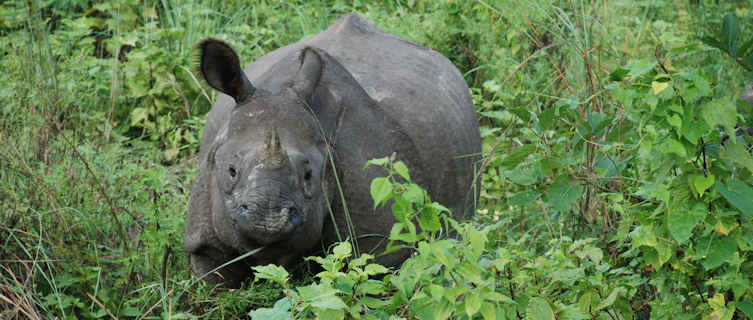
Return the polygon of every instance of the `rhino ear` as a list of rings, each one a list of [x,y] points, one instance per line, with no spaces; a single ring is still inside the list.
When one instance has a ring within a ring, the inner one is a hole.
[[[234,50],[227,44],[219,40],[210,38],[200,42],[197,46],[200,51],[200,69],[205,79],[212,88],[231,96],[238,104],[254,94],[255,89],[242,70],[238,56]]]
[[[312,101],[312,97],[321,77],[324,63],[322,58],[317,49],[311,47],[307,47],[302,50],[300,57],[301,64],[293,80],[292,85],[293,90],[297,92],[301,97],[306,99],[309,103]]]

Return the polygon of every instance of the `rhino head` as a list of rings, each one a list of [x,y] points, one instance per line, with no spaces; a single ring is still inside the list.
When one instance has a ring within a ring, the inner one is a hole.
[[[208,147],[205,158],[201,160],[197,181],[206,181],[206,190],[196,190],[196,183],[193,193],[206,192],[211,195],[207,197],[192,196],[191,211],[205,211],[194,208],[204,206],[212,215],[206,219],[217,239],[206,239],[206,231],[188,230],[183,245],[190,254],[192,269],[199,274],[224,261],[217,261],[259,248],[266,248],[245,261],[247,277],[249,265],[272,263],[288,265],[304,252],[320,244],[326,202],[324,188],[327,172],[327,142],[320,122],[311,106],[311,98],[321,74],[322,61],[316,49],[307,48],[301,52],[299,71],[277,92],[269,92],[254,87],[241,68],[238,56],[231,47],[219,40],[209,39],[199,43],[201,73],[211,87],[231,97],[234,101],[228,121],[219,125],[218,131]],[[218,247],[234,253],[223,255],[213,253]],[[211,244],[218,240],[222,245]]]

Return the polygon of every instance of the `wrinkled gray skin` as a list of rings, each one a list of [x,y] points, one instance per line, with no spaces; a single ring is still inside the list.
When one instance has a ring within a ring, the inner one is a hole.
[[[199,168],[190,199],[184,243],[194,274],[201,275],[248,251],[264,247],[259,253],[215,272],[204,279],[235,288],[251,276],[250,266],[274,263],[291,267],[304,255],[321,250],[338,239],[336,228],[344,239],[348,236],[346,220],[329,159],[331,153],[358,239],[360,252],[381,252],[395,220],[388,207],[374,210],[369,190],[371,180],[385,174],[380,167],[363,168],[368,159],[394,155],[408,165],[413,181],[428,189],[432,199],[450,208],[458,219],[472,214],[474,170],[481,148],[478,124],[467,85],[458,70],[440,54],[384,32],[356,14],[344,16],[320,34],[274,51],[262,57],[243,72],[235,52],[220,40],[208,39],[199,44],[202,75],[212,87],[222,92],[208,116],[199,154]],[[391,266],[399,265],[409,254],[406,250],[377,257],[377,262]],[[330,217],[328,206],[333,211],[334,223]]]

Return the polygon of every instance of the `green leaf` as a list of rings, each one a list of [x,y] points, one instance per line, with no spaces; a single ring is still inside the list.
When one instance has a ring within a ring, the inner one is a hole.
[[[406,222],[406,218],[407,220],[412,212],[413,214],[413,208],[412,204],[403,197],[397,197],[393,203],[391,209],[395,217],[398,222]]]
[[[627,67],[629,71],[627,76],[632,79],[635,79],[648,72],[652,70],[657,64],[656,60],[652,58],[646,58],[641,60],[640,60],[629,65]]]
[[[282,267],[272,264],[261,266],[255,266],[251,268],[255,271],[255,281],[259,279],[265,279],[273,281],[283,285],[288,281],[289,277],[289,273]]]
[[[725,158],[726,158],[740,166],[745,168],[751,173],[753,173],[753,159],[746,149],[743,143],[740,142],[735,139],[730,139],[730,141],[726,143],[725,148]]]
[[[669,82],[663,82],[653,81],[652,84],[652,89],[654,94],[658,94],[664,90],[669,86]]]
[[[701,112],[703,119],[707,122],[709,126],[713,128],[718,125],[721,126],[730,137],[735,137],[735,127],[737,119],[737,111],[733,103],[732,103],[727,99],[722,98],[720,99],[714,99],[705,104],[701,108]]]
[[[510,205],[523,206],[527,205],[532,202],[541,197],[541,193],[534,191],[525,191],[514,195],[509,199],[508,204]]]
[[[392,185],[388,178],[384,177],[379,177],[372,180],[370,188],[371,195],[374,201],[374,209],[376,209],[382,202],[386,202],[389,198],[392,192]]]
[[[548,189],[545,196],[547,202],[552,206],[555,211],[564,212],[570,209],[571,205],[581,196],[584,190],[584,187],[580,185],[573,185],[570,181],[570,175],[560,175]]]
[[[393,168],[405,181],[410,182],[411,180],[408,169],[404,162],[400,161],[398,161],[393,164]]]
[[[737,243],[732,236],[723,236],[713,240],[710,247],[708,249],[707,257],[702,263],[705,269],[708,270],[716,268],[729,261],[733,256],[738,248]]]
[[[555,320],[554,313],[549,304],[546,300],[540,297],[535,297],[530,299],[526,308],[527,318],[534,320]]]
[[[444,287],[435,284],[431,284],[427,287],[432,297],[437,301],[441,301],[443,297],[445,291]]]
[[[471,246],[473,256],[474,260],[479,258],[483,252],[487,239],[486,235],[475,228],[469,228],[469,238]]]
[[[614,304],[615,300],[617,299],[619,295],[623,294],[627,291],[622,287],[618,287],[613,289],[609,295],[603,300],[599,304],[596,309],[597,310],[601,310]]]
[[[618,67],[608,75],[608,80],[612,82],[617,81],[622,81],[628,73],[629,71],[631,71],[626,68],[622,67]]]
[[[437,212],[430,207],[426,207],[421,210],[418,221],[420,226],[422,230],[430,232],[435,232],[439,230],[441,226]]]
[[[739,31],[739,21],[734,13],[727,13],[723,18],[722,30],[722,34],[723,40],[727,50],[732,56],[736,56],[737,50],[737,46],[735,43],[738,37]]]
[[[273,308],[262,308],[255,310],[250,311],[248,314],[252,320],[287,320],[291,319],[290,308],[290,301],[289,297],[283,297],[276,302]]]
[[[736,303],[736,308],[746,315],[749,319],[753,319],[753,302],[749,301],[740,301]]]
[[[731,204],[739,210],[744,216],[748,217],[753,216],[753,189],[746,184],[736,179],[732,179],[725,184],[720,181],[716,183],[716,190]]]
[[[367,168],[372,165],[383,166],[384,166],[389,162],[389,158],[387,157],[382,157],[384,158],[379,158],[368,160],[364,168]]]
[[[641,246],[655,247],[657,244],[657,240],[656,235],[651,225],[643,225],[637,227],[631,232],[632,242],[633,247],[637,248]]]
[[[466,296],[465,301],[465,310],[467,315],[471,317],[478,312],[481,307],[481,305],[482,301],[477,292],[471,292]]]
[[[501,165],[506,169],[510,169],[514,168],[519,164],[525,160],[529,155],[536,151],[536,145],[532,144],[528,144],[517,148],[513,152],[509,154],[502,160]]]
[[[557,108],[550,108],[538,114],[538,123],[542,131],[543,130],[547,130],[551,129],[558,120],[556,117]]]
[[[340,298],[336,296],[337,290],[334,288],[325,286],[321,284],[312,284],[312,285],[296,288],[300,296],[304,301],[314,307],[322,309],[329,309],[342,310],[347,308],[347,307]]]
[[[346,241],[345,241],[338,243],[333,249],[333,250],[332,254],[335,256],[336,260],[341,261],[350,256],[352,251],[351,247],[350,242]]]
[[[667,215],[667,228],[674,239],[681,244],[686,242],[690,238],[692,231],[699,223],[705,219],[707,211],[703,203],[696,203],[691,210],[688,206],[684,204],[676,208],[672,208]]]
[[[424,190],[419,186],[415,184],[408,184],[405,190],[402,195],[403,198],[409,201],[420,205],[424,205]]]
[[[524,170],[520,167],[518,167],[513,170],[505,171],[503,172],[505,177],[511,181],[518,184],[526,186],[536,183],[540,177],[536,174],[534,170]]]
[[[714,184],[715,179],[714,175],[705,176],[700,174],[696,175],[692,175],[688,176],[690,184],[692,190],[694,190],[698,197],[698,199],[702,197],[704,192]]]
[[[365,267],[364,272],[365,274],[370,276],[372,275],[383,274],[389,272],[389,269],[379,264],[369,264]]]
[[[676,140],[671,138],[667,138],[664,143],[661,147],[663,153],[671,154],[675,154],[681,158],[686,158],[687,154],[686,150],[682,143]]]
[[[144,126],[144,124],[148,122],[148,112],[146,108],[138,107],[131,110],[131,115],[130,113],[131,118],[130,125],[133,126]]]
[[[494,304],[490,302],[486,301],[484,301],[481,306],[480,311],[484,320],[496,320],[496,309]]]

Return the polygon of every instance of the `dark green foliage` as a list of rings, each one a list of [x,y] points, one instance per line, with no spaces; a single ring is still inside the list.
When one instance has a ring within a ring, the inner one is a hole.
[[[753,9],[747,1],[601,1],[413,1],[205,1],[0,1],[0,281],[0,304],[0,318],[243,318],[332,318],[593,319],[753,319],[753,160],[751,156],[753,108],[737,98],[753,68]],[[371,184],[374,206],[390,206],[399,220],[392,233],[390,248],[414,247],[416,254],[399,270],[388,270],[352,253],[347,241],[325,251],[332,254],[307,261],[324,269],[312,279],[287,274],[307,274],[307,263],[288,271],[271,266],[256,267],[258,281],[236,291],[212,287],[191,276],[181,246],[186,203],[195,171],[198,142],[214,93],[198,80],[193,44],[210,35],[233,44],[245,64],[274,49],[323,30],[344,13],[356,11],[380,27],[442,53],[457,65],[470,85],[480,120],[484,151],[478,209],[472,221],[456,222],[418,186],[411,183],[408,168],[387,158],[370,161],[388,170]]]

